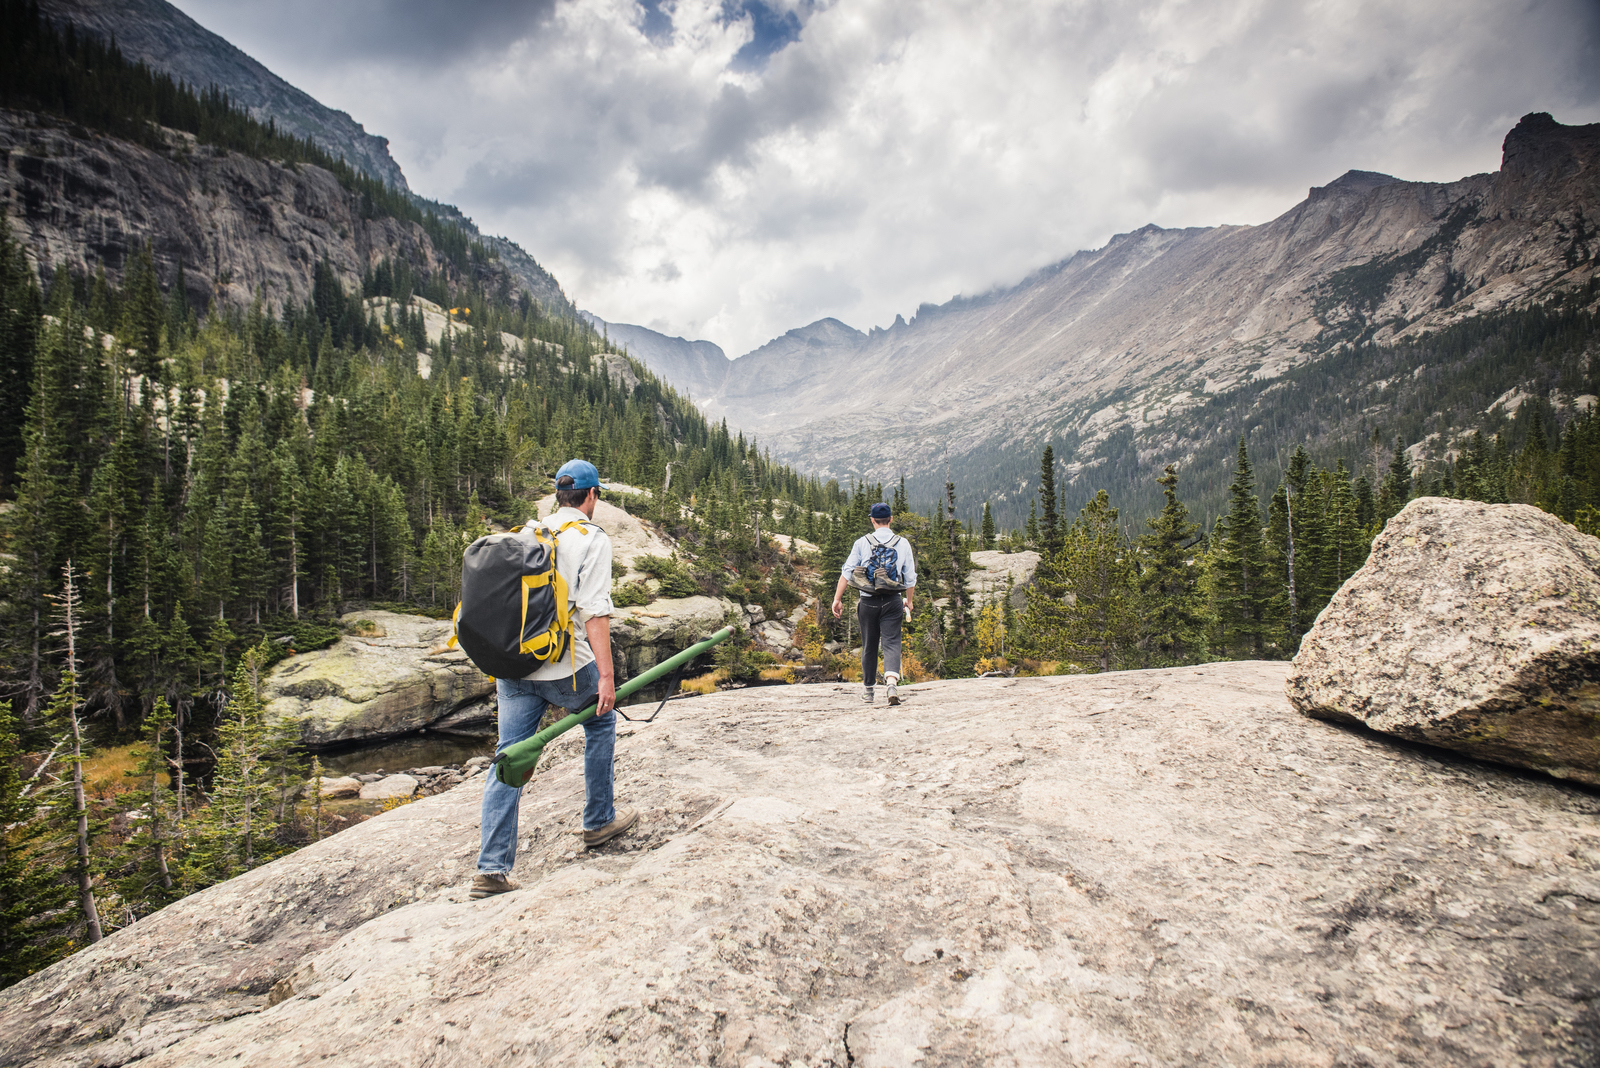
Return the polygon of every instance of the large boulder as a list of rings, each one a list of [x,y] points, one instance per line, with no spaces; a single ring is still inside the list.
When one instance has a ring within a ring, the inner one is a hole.
[[[396,773],[384,777],[375,782],[362,785],[359,791],[359,797],[364,800],[384,800],[410,798],[415,794],[419,785],[418,779],[408,774]]]
[[[618,609],[612,618],[611,637],[618,678],[625,679],[635,676],[722,628],[730,612],[738,614],[738,607],[731,600],[697,595],[685,598],[661,598],[642,606]]]
[[[263,691],[269,718],[301,718],[303,743],[314,748],[393,737],[418,731],[467,703],[492,693],[495,685],[458,650],[441,649],[451,632],[450,622],[384,611],[351,613],[339,620],[350,632],[326,649],[289,657],[271,670]]]
[[[576,839],[583,797],[582,732],[561,737],[522,796],[516,892],[475,902],[466,895],[477,851],[482,774],[161,909],[0,994],[0,1064],[176,1066],[586,1064],[881,1066],[894,1065],[1590,1065],[1600,1038],[1600,832],[1594,794],[1571,785],[1403,747],[1298,715],[1282,696],[1287,664],[1229,663],[1187,669],[916,685],[893,716],[863,715],[850,687],[803,685],[740,690],[669,704],[651,726],[624,724],[618,742],[617,798],[642,811],[637,830],[588,854]]]
[[[1302,712],[1592,784],[1600,783],[1600,541],[1534,507],[1424,498],[1413,501],[1379,534],[1367,563],[1337,592],[1304,639],[1287,683],[1288,698]]]

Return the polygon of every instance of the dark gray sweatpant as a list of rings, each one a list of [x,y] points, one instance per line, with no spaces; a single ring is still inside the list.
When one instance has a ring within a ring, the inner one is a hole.
[[[904,616],[904,601],[898,593],[885,593],[861,597],[858,602],[857,613],[862,636],[862,674],[864,686],[872,686],[876,680],[878,656],[881,644],[885,674],[901,675],[902,645],[902,624]]]

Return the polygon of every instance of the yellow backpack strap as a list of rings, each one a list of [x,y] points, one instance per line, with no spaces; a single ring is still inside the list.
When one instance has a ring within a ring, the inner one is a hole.
[[[458,643],[457,629],[461,608],[461,604],[459,601],[451,617],[452,630],[451,635],[446,644],[446,649],[454,649]]]

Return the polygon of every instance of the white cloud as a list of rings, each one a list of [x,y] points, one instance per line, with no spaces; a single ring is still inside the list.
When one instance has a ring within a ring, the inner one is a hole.
[[[863,329],[960,292],[977,293],[1148,221],[1170,226],[1265,221],[1350,167],[1438,181],[1497,167],[1500,139],[1522,113],[1546,109],[1566,123],[1600,120],[1596,14],[1585,0],[1423,2],[1106,0],[916,4],[888,0],[666,1],[645,8],[633,0],[563,0],[550,10],[507,3],[438,6],[423,0],[369,0],[345,18],[307,0],[267,5],[181,0],[180,6],[309,92],[387,136],[414,189],[459,205],[487,229],[512,236],[554,272],[578,303],[613,321],[642,323],[742,353],[791,328],[829,314]]]

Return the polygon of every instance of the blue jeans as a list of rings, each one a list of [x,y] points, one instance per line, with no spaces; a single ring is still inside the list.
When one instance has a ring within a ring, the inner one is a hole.
[[[496,752],[534,735],[548,705],[579,711],[594,702],[598,693],[598,668],[593,662],[577,671],[575,685],[572,677],[540,681],[497,679],[499,707],[499,740]],[[521,789],[501,783],[491,769],[484,791],[481,810],[480,851],[476,869],[482,873],[509,873],[514,865]],[[586,800],[582,824],[585,831],[604,827],[615,819],[613,797],[616,714],[610,713],[583,723],[586,734],[585,765]]]

